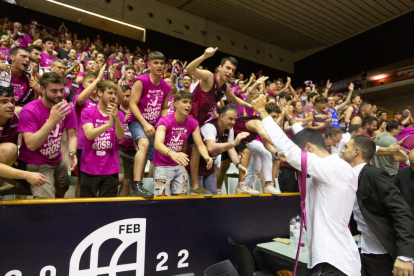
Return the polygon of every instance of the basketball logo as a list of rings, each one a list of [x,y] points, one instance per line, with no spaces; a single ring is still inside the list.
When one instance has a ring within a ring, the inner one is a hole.
[[[145,254],[146,222],[146,218],[135,218],[117,221],[104,226],[98,229],[85,238],[76,248],[71,257],[69,271],[69,276],[96,276],[104,274],[111,276],[116,276],[118,272],[135,271],[136,276],[144,276]],[[99,251],[102,244],[111,239],[118,239],[121,243],[117,249],[113,253],[108,266],[98,267],[99,255],[103,253]],[[119,258],[128,247],[136,242],[136,255],[133,263],[124,264],[118,265]],[[89,268],[85,269],[80,269],[80,262],[83,255],[90,246],[90,253]]]

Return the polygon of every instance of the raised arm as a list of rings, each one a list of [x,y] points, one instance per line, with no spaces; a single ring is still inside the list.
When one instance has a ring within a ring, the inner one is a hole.
[[[256,76],[252,73],[248,83],[243,86],[242,89],[238,90],[237,95],[239,95],[246,91],[249,87],[253,81],[255,77]]]
[[[100,81],[103,79],[104,69],[105,71],[105,66],[101,66],[103,67],[101,68],[98,76],[97,79],[94,80],[92,84],[91,84],[80,93],[76,102],[76,105],[82,105],[87,101],[85,100],[89,99],[92,94],[95,90],[99,81]]]
[[[349,92],[346,99],[343,103],[336,107],[337,111],[340,111],[346,107],[350,102],[352,96],[354,85],[353,83],[350,83],[349,87],[348,85],[349,91]]]
[[[246,102],[235,96],[233,92],[231,90],[229,86],[227,84],[226,94],[225,94],[228,100],[235,103],[237,105],[244,107],[251,107],[251,104]]]
[[[330,88],[331,88],[332,84],[328,78],[325,91],[324,90],[323,95],[326,99],[328,97],[328,93]]]
[[[197,68],[204,60],[214,55],[215,53],[218,49],[218,47],[214,48],[210,47],[205,50],[204,54],[199,57],[186,66],[187,72],[204,82],[209,83],[210,79],[214,81],[213,77],[214,77],[213,73],[207,70],[201,70]]]
[[[353,107],[351,106],[350,105],[346,111],[345,122],[347,124],[349,124],[351,119],[350,120],[353,111]]]
[[[291,78],[289,77],[287,77],[287,81],[285,87],[280,90],[273,93],[272,92],[272,96],[275,96],[273,97],[277,96],[283,92],[290,87],[291,83]]]

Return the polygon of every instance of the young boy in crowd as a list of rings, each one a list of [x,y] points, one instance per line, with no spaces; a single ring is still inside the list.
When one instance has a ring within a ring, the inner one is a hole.
[[[188,178],[188,174],[185,167],[189,161],[188,157],[183,151],[185,143],[191,134],[201,155],[205,160],[207,165],[207,169],[211,168],[213,164],[213,160],[209,155],[207,149],[202,140],[198,123],[196,120],[188,116],[190,112],[192,103],[193,96],[190,92],[180,91],[174,95],[174,100],[173,104],[175,108],[175,112],[166,116],[161,118],[156,125],[155,147],[154,162],[154,196],[167,195],[181,195],[185,196]]]

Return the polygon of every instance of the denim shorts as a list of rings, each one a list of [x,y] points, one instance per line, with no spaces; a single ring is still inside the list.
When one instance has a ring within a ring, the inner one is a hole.
[[[182,194],[187,192],[188,174],[184,166],[176,165],[178,166],[154,166],[154,172],[153,177],[154,181],[154,196],[160,196],[165,189],[165,195],[169,196],[170,194],[175,195]],[[165,183],[162,185],[155,183],[155,181],[159,181]]]
[[[146,138],[149,139],[149,147],[147,153],[148,156],[149,154],[149,158],[151,161],[154,153],[154,144],[155,138],[148,138],[142,125],[139,121],[132,121],[128,123],[129,128],[131,132],[133,140],[137,143],[138,139],[142,138]]]

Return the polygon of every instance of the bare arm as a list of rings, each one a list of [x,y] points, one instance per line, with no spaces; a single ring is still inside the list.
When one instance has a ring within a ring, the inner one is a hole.
[[[216,141],[214,140],[206,140],[205,143],[209,153],[212,154],[218,154],[227,151],[232,148],[233,148],[239,144],[236,144],[236,141],[232,141],[224,143],[216,143]]]
[[[326,99],[327,98],[330,87],[331,89],[332,84],[328,78],[325,91],[324,90],[323,95]]]
[[[107,123],[96,128],[95,129],[93,123],[87,123],[81,126],[85,134],[85,136],[88,140],[92,140],[98,137],[104,133],[109,129],[112,127],[113,123],[107,122],[109,123]]]
[[[345,122],[345,123],[349,124],[350,122],[350,118],[351,116],[353,111],[353,107],[351,106],[350,105],[346,111]]]
[[[208,152],[207,148],[203,142],[200,132],[199,126],[198,125],[196,129],[192,134],[192,136],[195,143],[201,155],[207,162],[208,164],[208,160],[211,159]]]
[[[231,87],[227,86],[226,94],[225,94],[228,100],[233,102],[237,105],[245,107],[251,107],[251,104],[247,103],[234,95],[234,93],[232,93],[230,88]]]
[[[340,111],[346,107],[350,102],[352,96],[354,84],[352,82],[349,87],[349,92],[346,99],[343,103],[336,107],[337,111]]]
[[[77,100],[76,105],[82,105],[87,101],[85,100],[89,99],[92,94],[95,90],[98,82],[102,80],[105,68],[105,64],[100,70],[99,74],[96,80],[86,88],[80,93]],[[123,96],[122,97],[123,99]]]
[[[204,54],[199,57],[187,65],[187,69],[188,73],[205,82],[208,83],[210,79],[212,79],[213,75],[214,74],[209,71],[205,70],[201,70],[197,68],[204,60],[214,55],[214,54],[218,49],[217,47],[215,48],[210,47],[205,50]]]

